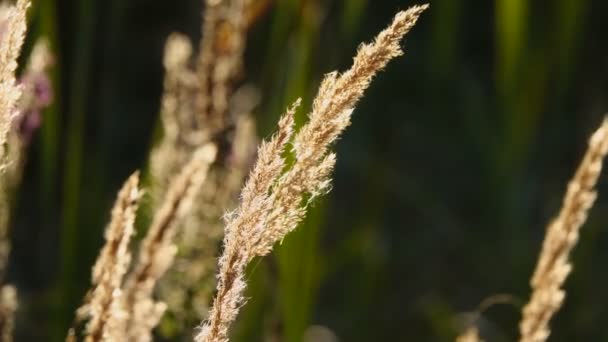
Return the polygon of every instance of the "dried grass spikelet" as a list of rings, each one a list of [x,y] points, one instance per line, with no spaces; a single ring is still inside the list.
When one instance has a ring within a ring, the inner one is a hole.
[[[12,127],[8,134],[8,142],[6,146],[8,162],[0,173],[0,282],[3,278],[10,251],[9,224],[10,219],[11,203],[14,194],[20,184],[26,155],[24,151],[30,141],[31,135],[37,127],[30,118],[40,115],[39,111],[49,103],[40,100],[39,92],[33,93],[34,87],[40,84],[39,80],[45,80],[47,69],[50,63],[46,63],[51,53],[41,39],[34,47],[25,71],[20,79],[21,87],[23,94],[18,104],[18,113],[12,123]],[[16,293],[14,287],[5,284],[0,295],[0,336],[3,341],[10,341],[12,329],[12,316],[16,307]]]
[[[240,73],[245,42],[245,7],[249,0],[233,0],[217,1],[207,0],[203,28],[203,38],[194,69],[191,65],[192,55],[192,44],[186,36],[173,33],[167,40],[164,63],[166,73],[161,112],[164,134],[163,138],[151,156],[151,169],[154,183],[156,197],[160,202],[171,179],[190,158],[194,150],[214,140],[222,140],[228,128],[235,124],[235,119],[230,116],[228,103],[234,89],[236,79]]]
[[[23,43],[26,30],[26,12],[31,3],[26,0],[20,0],[13,6],[8,6],[0,3],[0,274],[3,274],[9,251],[8,232],[8,219],[10,211],[10,201],[11,175],[6,175],[7,167],[11,165],[7,158],[7,139],[13,120],[18,112],[16,107],[22,92],[21,88],[16,82],[15,73],[17,66],[17,62]]]
[[[25,36],[26,28],[26,12],[31,3],[27,0],[18,0],[14,6],[3,7],[0,11],[0,165],[4,165],[5,161],[5,146],[8,132],[12,121],[16,113],[16,106],[18,101],[21,96],[21,88],[16,84],[15,73],[17,66],[17,58],[19,57]]]
[[[98,341],[119,341],[123,338],[122,332],[126,319],[126,314],[121,306],[121,287],[123,278],[127,271],[131,260],[131,254],[129,250],[129,244],[134,231],[134,224],[141,194],[139,187],[139,175],[137,171],[126,181],[119,193],[112,211],[111,220],[106,230],[105,235],[106,242],[101,251],[93,268],[92,277],[92,287],[86,297],[85,302],[77,312],[77,320],[89,319],[85,331],[85,341],[91,342]],[[72,328],[67,340],[74,338],[74,332]]]
[[[173,333],[192,337],[192,330],[200,320],[200,317],[206,317],[215,287],[215,280],[218,246],[223,236],[222,217],[228,208],[233,208],[237,201],[239,191],[255,150],[251,150],[256,144],[255,126],[251,117],[242,115],[238,120],[230,153],[223,165],[216,164],[210,171],[207,180],[195,197],[196,206],[184,219],[174,241],[179,247],[179,251],[172,266],[159,282],[158,294],[167,304],[169,314],[167,318],[175,329]]]
[[[198,58],[197,67],[197,73],[201,91],[197,99],[198,110],[200,123],[209,129],[218,132],[225,128],[229,122],[227,116],[229,100],[234,88],[233,82],[241,71],[242,65],[242,56],[245,48],[246,32],[246,23],[247,6],[250,0],[206,0],[206,4],[203,22],[201,47]]]
[[[536,342],[545,341],[550,334],[549,321],[561,306],[565,297],[565,292],[562,287],[572,268],[569,257],[571,251],[577,243],[580,229],[586,220],[588,212],[592,206],[596,198],[595,186],[600,175],[604,158],[608,152],[608,119],[605,119],[599,129],[591,136],[586,153],[567,189],[560,212],[548,227],[542,249],[531,283],[533,291],[530,299],[523,309],[523,316],[520,324],[521,342]]]
[[[196,76],[189,68],[189,64],[192,53],[192,47],[189,39],[182,35],[173,33],[167,40],[164,59],[165,75],[163,96],[161,102],[161,119],[164,135],[160,142],[152,151],[150,163],[151,176],[153,180],[152,191],[156,206],[162,201],[172,178],[190,158],[192,153],[203,141],[198,125],[192,125],[193,120],[196,116],[195,100],[199,89]]]
[[[213,322],[217,322],[218,326],[217,333],[223,335],[226,340],[228,326],[235,318],[239,307],[242,301],[241,293],[245,286],[243,279],[243,272],[246,265],[253,256],[246,236],[248,227],[241,228],[238,224],[243,223],[256,224],[261,217],[260,209],[266,208],[269,203],[263,199],[273,184],[280,175],[285,165],[285,161],[281,156],[292,136],[294,122],[293,117],[299,101],[286,112],[279,122],[277,133],[267,142],[262,142],[258,154],[258,159],[242,193],[241,205],[227,223],[224,252],[220,260],[220,272],[218,276],[218,293],[211,310],[209,326],[205,326],[202,332],[194,340],[199,341],[210,341],[216,331],[211,329]],[[260,194],[256,198],[255,193]]]
[[[379,34],[374,42],[360,47],[352,67],[343,74],[332,73],[327,76],[321,85],[308,121],[293,138],[295,161],[291,167],[284,171],[286,166],[282,155],[291,139],[293,127],[293,113],[298,102],[280,119],[278,133],[267,143],[262,143],[255,166],[241,193],[241,202],[237,210],[227,219],[224,242],[224,250],[219,262],[217,293],[208,320],[194,340],[201,342],[228,342],[228,331],[244,301],[243,294],[245,287],[244,272],[247,265],[254,257],[268,254],[275,243],[296,227],[305,215],[307,205],[316,197],[329,189],[331,172],[335,163],[335,155],[327,152],[329,147],[349,124],[353,109],[374,76],[393,58],[401,55],[400,40],[414,25],[418,17],[429,5],[413,7],[406,11],[398,13],[390,26]]]
[[[4,275],[11,248],[10,243],[9,228],[11,209],[11,203],[15,193],[20,184],[25,157],[24,151],[29,141],[28,137],[24,134],[25,129],[33,128],[31,124],[28,128],[21,124],[24,117],[32,114],[34,109],[33,102],[23,100],[28,97],[33,79],[27,75],[37,75],[42,76],[46,70],[38,69],[39,64],[34,63],[42,53],[37,44],[33,51],[28,65],[21,80],[23,91],[23,95],[18,107],[19,113],[8,134],[7,155],[8,162],[0,173],[0,282],[4,280]],[[15,289],[9,285],[5,285],[0,296],[0,335],[3,341],[10,341],[12,326],[12,315],[14,310],[9,309],[15,306],[16,297],[8,295]]]
[[[206,182],[195,195],[195,205],[185,217],[176,233],[175,240],[180,252],[175,259],[175,264],[159,282],[158,294],[168,305],[171,323],[181,335],[191,335],[190,330],[208,310],[208,302],[215,286],[214,274],[219,243],[223,235],[222,217],[226,209],[234,207],[237,201],[239,191],[255,151],[252,147],[257,143],[253,121],[250,115],[251,106],[241,104],[253,102],[233,94],[242,71],[242,56],[245,49],[248,0],[235,0],[213,1],[204,0],[205,7],[200,48],[192,68],[192,50],[190,41],[184,36],[172,35],[168,41],[165,60],[166,77],[162,111],[165,134],[152,156],[151,163],[153,186],[157,207],[163,202],[167,186],[197,147],[214,142],[218,148],[218,158],[210,170]]]
[[[248,0],[237,0],[215,1],[207,0],[206,5],[201,46],[197,57],[195,69],[191,67],[192,45],[189,39],[183,35],[173,34],[168,39],[165,51],[165,90],[163,96],[161,113],[164,135],[160,143],[151,156],[151,168],[157,202],[162,202],[169,183],[190,158],[195,150],[210,142],[215,142],[223,155],[233,142],[229,135],[233,127],[238,125],[240,114],[246,113],[230,113],[228,103],[234,89],[236,79],[240,72],[245,42],[245,7]]]
[[[156,283],[172,263],[176,252],[176,247],[173,241],[176,229],[183,218],[191,210],[193,196],[205,181],[210,166],[215,159],[217,151],[213,144],[208,144],[196,151],[192,159],[184,168],[172,183],[167,192],[165,200],[156,213],[149,229],[141,245],[137,261],[124,286],[125,297],[123,305],[129,316],[125,337],[127,341],[151,341],[151,330],[157,325],[165,309],[165,303],[155,301],[152,296]]]
[[[18,0],[14,6],[0,5],[0,277],[3,278],[10,247],[8,235],[8,219],[10,211],[10,185],[6,176],[6,167],[8,163],[6,153],[7,136],[17,111],[16,105],[21,95],[21,88],[16,84],[15,72],[17,68],[17,59],[21,51],[26,31],[26,12],[31,3],[26,0]],[[14,314],[17,308],[17,300],[15,287],[5,284],[0,291],[0,338],[4,341],[12,341],[12,335],[14,319]]]
[[[18,306],[17,297],[17,292],[14,286],[8,285],[4,285],[0,290],[0,341],[5,342],[9,342],[13,341],[14,320],[14,316]]]

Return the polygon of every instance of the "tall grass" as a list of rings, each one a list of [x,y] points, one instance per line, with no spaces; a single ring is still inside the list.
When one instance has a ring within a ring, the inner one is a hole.
[[[61,272],[56,300],[65,308],[54,326],[63,339],[69,314],[77,316],[66,337],[70,341],[152,341],[156,335],[169,339],[224,342],[239,334],[233,325],[241,317],[247,330],[270,331],[267,335],[286,341],[333,336],[325,327],[309,326],[321,276],[343,261],[320,255],[318,215],[324,207],[310,214],[310,206],[330,190],[337,156],[330,148],[350,124],[354,110],[376,74],[394,58],[403,54],[401,41],[428,6],[415,6],[397,14],[392,23],[371,42],[360,47],[348,71],[325,75],[308,114],[300,99],[294,102],[279,119],[277,132],[259,145],[254,162],[256,140],[255,125],[270,126],[262,120],[254,123],[252,114],[260,100],[260,91],[246,82],[244,58],[249,31],[270,5],[270,1],[226,0],[205,0],[200,43],[194,45],[186,34],[170,34],[164,52],[165,79],[160,111],[162,134],[150,153],[141,186],[137,172],[126,181],[117,197],[105,235],[106,239],[92,270],[91,287],[78,311],[69,311],[79,294],[75,279],[82,264],[77,259],[84,248],[81,218],[87,215],[83,185],[84,178],[86,117],[90,91],[78,85],[89,83],[94,4],[88,0],[80,5],[82,30],[75,34],[78,47],[74,50],[72,87],[59,87],[47,75],[50,64],[48,45],[38,44],[19,73],[17,63],[26,28],[28,1],[21,0],[0,10],[0,275],[0,337],[10,342],[13,328],[19,322],[19,289],[4,279],[10,248],[9,221],[23,172],[28,144],[39,124],[35,119],[49,103],[39,91],[57,88],[69,90],[63,181]],[[531,153],[534,134],[540,126],[542,103],[550,68],[529,51],[529,15],[533,8],[528,1],[498,1],[496,5],[496,97],[504,115],[483,159],[495,168],[487,184],[496,185],[498,205],[489,216],[508,217],[506,211],[515,210],[507,199]],[[565,296],[564,283],[573,266],[570,255],[596,194],[595,188],[608,147],[606,122],[591,138],[586,156],[569,186],[560,213],[549,226],[531,285],[532,293],[520,323],[521,341],[545,341],[550,334],[550,321],[562,305]],[[325,8],[320,2],[291,0],[277,3],[268,56],[262,63],[268,72],[280,68],[278,48],[288,42],[304,52],[290,57],[293,76],[272,94],[262,94],[269,109],[283,107],[288,99],[310,97],[316,41],[322,34],[320,22]],[[458,4],[441,1],[434,24],[434,57],[429,62],[435,84],[449,80],[458,52],[455,31],[445,30],[444,21],[455,27],[463,10]],[[44,201],[51,201],[58,150],[58,115],[51,115],[42,128],[44,146],[40,167],[48,173],[41,182]],[[566,46],[573,46],[585,4],[573,6],[561,2],[557,16],[562,19]],[[355,35],[358,19],[371,3],[355,0],[344,4],[343,22],[338,25],[343,36]],[[272,295],[263,274],[278,277],[278,308],[269,308],[263,297]],[[477,341],[486,337],[483,324],[470,325],[459,341]],[[372,233],[354,237],[338,245],[345,250],[374,242]],[[45,31],[55,31],[52,12],[34,21]],[[502,237],[509,226],[521,227],[522,217],[497,224]],[[266,328],[261,322],[266,316],[250,317],[263,311],[278,311]],[[561,49],[556,64],[565,65],[575,54]],[[136,220],[140,199],[152,218]],[[295,18],[302,15],[294,40],[288,34]],[[275,250],[273,262],[259,261]],[[57,47],[56,32],[51,32],[51,46]],[[512,243],[523,231],[516,227]],[[438,208],[431,199],[428,213]],[[411,92],[413,80],[402,85]],[[521,92],[535,93],[530,101]],[[436,84],[424,91],[444,89]],[[378,204],[364,204],[370,212]],[[401,271],[387,270],[388,277]],[[286,237],[299,226],[298,234]],[[38,8],[55,8],[45,3]],[[58,214],[48,210],[47,218]],[[131,239],[139,231],[141,238]]]

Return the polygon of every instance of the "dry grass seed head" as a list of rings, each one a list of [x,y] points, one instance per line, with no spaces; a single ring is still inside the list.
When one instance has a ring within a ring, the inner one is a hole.
[[[561,306],[565,297],[565,291],[561,288],[572,268],[569,258],[571,252],[578,240],[580,228],[584,223],[596,197],[595,186],[600,175],[604,158],[608,152],[608,120],[605,119],[601,126],[590,138],[587,151],[575,175],[569,183],[560,212],[548,227],[543,245],[531,283],[533,291],[530,300],[524,308],[520,329],[522,342],[538,342],[545,341],[550,334],[549,322]]]
[[[122,335],[120,329],[123,325],[125,316],[120,303],[122,281],[131,261],[131,255],[129,249],[129,244],[134,231],[134,224],[141,194],[139,187],[139,174],[137,171],[126,181],[119,193],[112,211],[111,220],[105,232],[106,243],[103,247],[93,268],[92,277],[92,287],[83,306],[77,311],[80,319],[89,318],[85,333],[87,341],[114,341]]]
[[[208,144],[196,151],[191,160],[183,169],[170,185],[164,200],[153,218],[152,223],[141,245],[137,263],[127,280],[124,289],[125,293],[124,306],[129,315],[129,323],[127,327],[127,341],[151,341],[151,331],[156,325],[165,309],[165,304],[156,302],[152,296],[156,283],[172,263],[176,252],[176,247],[173,240],[177,228],[186,214],[190,212],[193,196],[205,181],[211,164],[215,159],[217,150],[214,144]]]
[[[21,88],[16,84],[15,73],[17,66],[17,61],[24,41],[26,29],[26,12],[30,5],[29,0],[18,0],[14,6],[4,7],[0,12],[0,166],[4,167],[5,160],[4,159],[6,138],[15,114],[17,102],[21,96]]]
[[[167,45],[165,63],[167,72],[163,100],[163,126],[166,134],[154,152],[151,161],[151,167],[156,185],[153,187],[157,206],[161,206],[168,185],[197,148],[210,142],[215,142],[219,149],[218,159],[212,169],[205,184],[195,196],[195,205],[184,219],[175,237],[175,241],[179,246],[180,254],[175,260],[175,264],[159,285],[159,294],[173,310],[174,323],[189,326],[202,315],[190,313],[206,311],[209,294],[214,286],[217,245],[223,234],[221,217],[224,211],[234,205],[249,163],[242,163],[250,157],[243,157],[239,139],[248,137],[246,144],[251,145],[256,141],[251,126],[243,118],[249,112],[242,112],[233,99],[233,92],[241,73],[246,37],[246,7],[250,0],[229,0],[221,1],[207,0],[205,5],[201,44],[193,67],[191,61],[192,49],[189,39],[172,35]]]
[[[349,124],[352,111],[373,77],[380,70],[393,58],[402,54],[399,41],[415,23],[418,17],[428,6],[416,6],[398,14],[391,25],[379,34],[374,43],[361,46],[350,70],[341,75],[330,73],[322,83],[307,123],[294,138],[295,163],[284,173],[282,153],[286,145],[279,142],[286,131],[279,126],[279,133],[267,144],[262,144],[257,162],[242,192],[241,205],[227,222],[223,253],[220,259],[217,292],[209,319],[203,326],[195,340],[209,342],[228,342],[228,329],[235,319],[244,300],[243,292],[246,285],[243,278],[246,266],[254,256],[267,254],[275,243],[280,240],[300,222],[306,211],[305,195],[315,196],[327,190],[330,184],[330,175],[335,162],[335,156],[327,153],[329,147]],[[271,150],[278,150],[271,154],[266,154]]]

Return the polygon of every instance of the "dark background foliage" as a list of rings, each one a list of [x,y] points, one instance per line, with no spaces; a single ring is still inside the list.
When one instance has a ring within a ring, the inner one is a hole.
[[[558,210],[564,189],[584,150],[587,138],[608,109],[608,46],[606,42],[608,2],[600,0],[431,0],[431,6],[404,42],[406,56],[395,61],[375,81],[354,115],[354,123],[336,147],[339,157],[333,191],[313,209],[303,227],[287,238],[272,256],[256,263],[250,273],[249,301],[235,330],[235,340],[254,341],[269,337],[298,342],[311,324],[329,327],[342,341],[450,341],[465,325],[481,301],[495,294],[511,294],[508,304],[493,306],[483,312],[478,322],[489,341],[515,340],[520,307],[529,294],[529,282],[547,222]],[[18,318],[18,340],[61,340],[76,308],[89,284],[89,271],[102,242],[102,231],[118,186],[135,169],[144,168],[156,131],[163,72],[161,62],[164,40],[171,31],[181,31],[199,40],[201,1],[86,0],[36,1],[30,12],[31,27],[26,52],[38,35],[49,36],[58,58],[54,76],[57,88],[55,106],[45,113],[44,124],[32,146],[13,225],[13,247],[9,277],[20,289],[21,306]],[[408,0],[276,0],[250,31],[246,59],[246,82],[260,88],[263,101],[256,110],[259,136],[268,136],[283,107],[300,95],[309,104],[324,72],[347,68],[359,42],[369,40],[390,21],[394,13],[415,3]],[[604,318],[608,313],[608,275],[603,271],[608,249],[607,180],[600,180],[600,197],[585,227],[574,256],[575,269],[567,283],[567,302],[553,322],[553,341],[608,341]]]

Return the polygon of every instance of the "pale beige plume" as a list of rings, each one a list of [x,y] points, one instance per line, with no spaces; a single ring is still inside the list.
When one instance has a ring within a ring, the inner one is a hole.
[[[269,142],[261,145],[255,166],[241,193],[241,202],[238,208],[227,220],[225,231],[224,248],[219,264],[217,293],[208,319],[195,339],[198,342],[224,342],[229,340],[228,334],[230,326],[235,319],[244,301],[243,293],[246,286],[244,275],[245,268],[254,257],[268,254],[275,243],[296,227],[305,215],[308,203],[329,189],[331,172],[335,163],[335,155],[327,152],[329,147],[349,124],[353,109],[375,74],[385,67],[390,60],[403,54],[400,45],[401,38],[414,26],[419,16],[429,5],[413,7],[396,15],[392,24],[378,35],[374,42],[360,47],[352,67],[343,74],[331,73],[323,80],[308,121],[293,139],[294,164],[285,171],[286,164],[282,156],[292,136],[294,105],[281,120],[278,132]]]
[[[167,304],[170,314],[167,319],[175,332],[190,335],[192,327],[207,313],[215,284],[218,247],[223,236],[222,215],[236,205],[238,194],[251,163],[257,143],[254,121],[250,114],[256,102],[255,92],[247,92],[248,87],[242,87],[235,93],[242,70],[242,62],[246,39],[246,22],[249,0],[203,0],[205,6],[200,47],[194,58],[190,41],[186,36],[174,34],[169,37],[165,52],[165,90],[162,103],[162,115],[164,135],[151,157],[152,185],[156,209],[163,203],[168,185],[199,146],[212,143],[218,147],[218,156],[211,168],[206,181],[195,195],[194,204],[176,231],[175,242],[181,252],[176,257],[173,265],[159,282],[157,290],[159,298]]]
[[[10,211],[10,202],[9,189],[10,185],[4,182],[7,165],[11,165],[12,160],[7,160],[7,138],[14,119],[18,112],[17,105],[22,93],[21,87],[17,84],[15,74],[17,67],[17,60],[21,52],[27,27],[26,18],[27,11],[31,2],[27,0],[18,0],[14,6],[0,5],[0,278],[3,278],[10,248],[8,233],[8,223]],[[16,289],[9,285],[3,285],[0,296],[0,336],[3,341],[11,341],[15,311],[17,307],[17,300]]]
[[[119,341],[123,339],[123,332],[127,316],[121,305],[122,292],[121,288],[124,276],[128,270],[131,260],[129,244],[134,233],[134,224],[139,203],[142,193],[139,188],[139,172],[136,172],[126,181],[119,193],[111,214],[111,220],[105,231],[106,242],[101,251],[93,268],[92,277],[92,287],[87,296],[84,303],[77,313],[78,320],[88,319],[85,331],[85,341],[89,342],[102,341]],[[74,328],[68,334],[68,340],[74,337]]]
[[[166,307],[164,303],[154,301],[153,293],[156,283],[171,265],[176,254],[176,246],[173,241],[176,230],[183,219],[190,211],[193,204],[193,196],[204,183],[211,165],[215,159],[217,151],[213,144],[208,144],[197,150],[191,160],[169,186],[165,200],[155,214],[151,224],[141,244],[137,261],[124,286],[124,295],[123,306],[129,317],[125,335],[126,341],[150,341],[152,329],[157,325]]]
[[[26,12],[30,5],[30,1],[26,0],[18,0],[14,6],[4,7],[0,12],[0,161],[2,168],[5,162],[5,147],[7,135],[10,129],[11,123],[16,114],[16,106],[21,96],[21,89],[16,82],[15,72],[17,68],[17,58],[19,57],[24,40],[26,31]]]
[[[532,292],[530,299],[523,309],[523,316],[520,324],[521,342],[538,342],[545,341],[550,335],[549,321],[562,305],[565,297],[565,291],[561,288],[572,269],[570,258],[570,253],[578,241],[580,228],[584,223],[597,195],[595,187],[602,168],[603,161],[608,151],[608,120],[605,119],[599,129],[591,136],[586,153],[574,176],[569,183],[560,211],[550,224],[547,229],[545,238],[535,271],[531,280]]]

